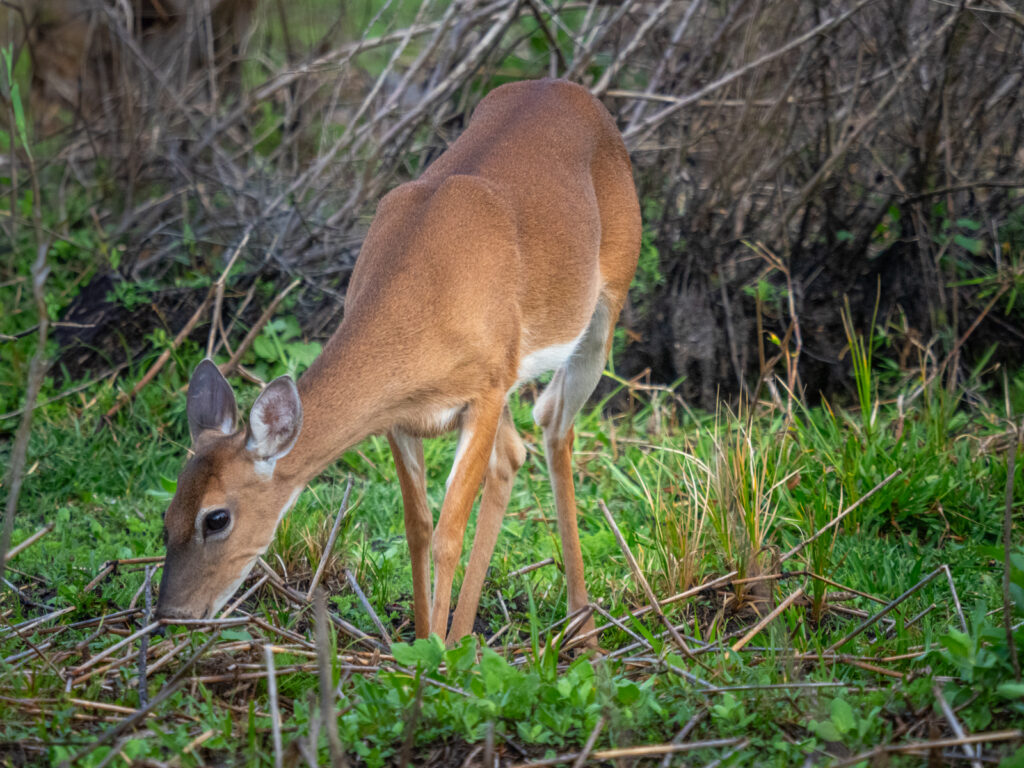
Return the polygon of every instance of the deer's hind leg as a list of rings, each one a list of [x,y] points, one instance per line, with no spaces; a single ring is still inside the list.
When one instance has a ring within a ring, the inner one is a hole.
[[[585,606],[588,602],[577,523],[577,512],[572,472],[573,423],[575,416],[595,389],[604,367],[608,342],[615,319],[612,309],[602,296],[598,302],[587,328],[571,356],[556,372],[552,380],[540,397],[534,410],[534,419],[543,429],[546,459],[555,500],[568,595],[568,610],[570,614]],[[582,633],[591,630],[594,625],[592,618],[581,628]]]

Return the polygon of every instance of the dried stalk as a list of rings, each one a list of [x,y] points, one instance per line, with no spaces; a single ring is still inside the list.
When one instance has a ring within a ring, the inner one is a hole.
[[[100,652],[81,664],[71,670],[72,674],[79,678],[88,668],[96,665],[100,661],[107,658],[140,637],[147,635],[160,626],[161,621],[154,621]]]
[[[728,583],[737,575],[737,571],[732,571],[722,576],[678,594],[656,602],[659,607],[663,607],[697,595],[705,591]],[[620,623],[631,619],[639,618],[654,610],[653,603],[633,610],[626,616],[619,619]],[[571,645],[576,645],[600,633],[612,625],[606,625],[594,629],[575,638]]]
[[[274,768],[282,768],[283,763],[282,748],[281,726],[273,648],[269,645],[264,645],[264,651],[267,674],[268,695],[271,718],[272,739],[274,751]]]
[[[954,738],[939,739],[898,744],[880,745],[874,748],[832,764],[832,768],[845,768],[871,759],[879,755],[895,753],[914,753],[925,754],[930,750],[974,744],[1003,741],[1012,741],[1024,737],[1024,731],[1018,730],[1005,730]]]
[[[673,740],[674,744],[684,743],[686,739],[699,724],[707,717],[709,711],[705,708],[700,708],[687,722]],[[660,764],[660,768],[670,768],[673,756],[672,753],[667,753],[663,758]]]
[[[148,701],[147,674],[147,657],[149,649],[149,633],[144,633],[141,637],[138,655],[138,690],[140,706],[145,706]],[[152,617],[152,589],[151,580],[156,566],[146,566],[143,588],[145,597],[145,610],[143,616],[143,624],[149,624]]]
[[[876,623],[911,596],[933,580],[937,576],[944,571],[945,566],[939,566],[913,586],[887,605],[883,609],[859,624],[856,628],[839,640],[833,643],[824,650],[822,654],[833,652]]]
[[[625,556],[636,581],[641,587],[658,617],[666,627],[673,640],[687,657],[693,659],[693,654],[686,642],[667,618],[661,608],[654,593],[640,569],[622,534],[603,500],[599,498],[599,503],[605,518]]]
[[[573,764],[572,768],[582,768],[588,760],[597,740],[606,724],[606,719],[602,714],[598,719],[590,733],[579,755]]]
[[[319,583],[334,546],[342,521],[347,517],[349,497],[352,487],[352,480],[349,476],[344,494],[319,562],[306,595],[306,600],[311,600]]]
[[[368,614],[381,636],[382,640],[386,645],[390,646],[392,641],[386,628],[374,610],[368,599],[363,591],[360,587],[353,573],[349,569],[345,569],[346,579],[363,608]]]
[[[329,654],[331,647],[328,629],[328,616],[325,593],[319,588],[314,594],[315,635],[317,654],[317,667],[319,678],[320,710],[321,727],[327,735],[332,765],[338,768],[346,768],[348,764],[339,738],[335,702],[335,696]]]
[[[136,397],[141,390],[155,378],[174,352],[189,335],[199,322],[210,305],[216,290],[211,286],[202,302],[173,340],[170,346],[164,350],[139,381],[134,385],[130,391],[121,394],[116,402],[104,415],[102,419],[97,425],[98,430],[105,424],[109,424],[113,416]]]
[[[953,710],[943,695],[939,684],[934,684],[932,690],[942,710],[943,714],[957,738],[963,739],[967,737],[963,729]],[[971,762],[972,768],[983,768],[980,760],[976,759],[979,755],[971,746],[965,743],[960,746],[965,755]]]
[[[732,651],[738,652],[746,645],[772,621],[780,615],[799,598],[803,596],[805,589],[801,586],[789,596],[772,611],[768,614],[744,635],[742,639],[733,644]]]
[[[301,279],[295,278],[285,289],[278,293],[243,339],[228,362],[219,366],[221,373],[225,376],[231,375],[238,366],[241,359],[249,349],[259,334],[273,316],[281,302],[291,291],[301,283]]]
[[[844,510],[831,521],[814,534],[783,555],[779,561],[780,565],[834,527],[848,515],[870,498],[879,490],[902,473],[903,469],[897,469],[855,502]]]
[[[226,281],[228,275],[243,249],[248,242],[252,231],[252,224],[246,228],[238,245],[234,248],[226,266],[213,285],[214,293],[214,308],[211,320],[207,346],[207,357],[213,358],[217,330],[221,325],[221,312]]]
[[[556,560],[552,557],[549,557],[511,572],[508,575],[509,580],[529,573],[545,566],[555,564]]]
[[[167,683],[161,691],[147,704],[103,734],[91,744],[72,757],[62,761],[59,768],[68,768],[72,765],[77,764],[85,757],[101,746],[119,737],[124,733],[132,729],[168,698],[174,694],[183,682],[189,670],[216,641],[219,638],[215,634],[200,647]]]
[[[39,540],[46,535],[54,530],[55,524],[49,523],[41,529],[34,533],[18,544],[7,550],[4,556],[5,562],[8,562],[21,552]]]
[[[590,758],[594,761],[607,761],[625,758],[634,758],[651,757],[703,749],[734,746],[742,740],[738,738],[727,738],[677,744],[664,744],[618,748],[591,752]],[[579,757],[581,753],[577,752],[543,760],[516,764],[512,768],[543,768],[568,762]]]

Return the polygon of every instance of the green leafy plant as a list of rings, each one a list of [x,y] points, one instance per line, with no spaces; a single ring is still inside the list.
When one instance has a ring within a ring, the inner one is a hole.
[[[858,713],[846,698],[833,698],[829,704],[830,715],[828,719],[809,721],[807,726],[809,731],[822,740],[828,742],[840,742],[852,747],[857,747],[870,743],[870,737],[878,728],[879,722],[878,717],[882,710],[880,706],[873,707],[865,714]]]
[[[269,322],[253,342],[252,353],[255,358],[252,369],[256,374],[267,380],[286,374],[294,378],[313,362],[322,350],[322,346],[317,342],[304,341],[298,321],[292,316],[278,317]]]
[[[155,280],[144,279],[135,281],[119,280],[115,282],[113,288],[107,295],[106,300],[110,302],[120,303],[125,309],[131,311],[152,301],[155,294],[160,290]]]

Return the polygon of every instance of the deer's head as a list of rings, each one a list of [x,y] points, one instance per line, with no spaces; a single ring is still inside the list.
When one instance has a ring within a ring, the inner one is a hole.
[[[302,486],[294,480],[275,476],[275,463],[292,449],[302,426],[302,408],[295,382],[283,376],[268,384],[251,408],[248,428],[238,428],[238,411],[233,391],[215,364],[208,358],[198,365],[188,387],[187,410],[193,453],[179,475],[176,492],[164,516],[164,531],[167,550],[156,615],[162,618],[209,618],[227,602],[272,540],[277,524],[294,502]]]

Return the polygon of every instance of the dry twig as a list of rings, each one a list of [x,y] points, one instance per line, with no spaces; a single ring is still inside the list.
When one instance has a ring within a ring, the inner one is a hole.
[[[672,639],[688,658],[694,659],[691,649],[664,614],[658,601],[646,579],[643,575],[622,534],[603,500],[599,498],[599,503],[606,520],[613,532],[618,543],[626,558],[635,579],[644,592],[657,616],[666,627]]]
[[[306,600],[311,600],[319,583],[334,546],[341,524],[348,514],[348,505],[352,484],[351,476],[349,476],[343,497],[316,570],[311,580],[306,596]]]
[[[283,763],[280,713],[278,701],[277,685],[273,647],[268,644],[264,646],[264,651],[267,674],[268,696],[271,718],[272,740],[274,752],[274,768],[282,768]]]

